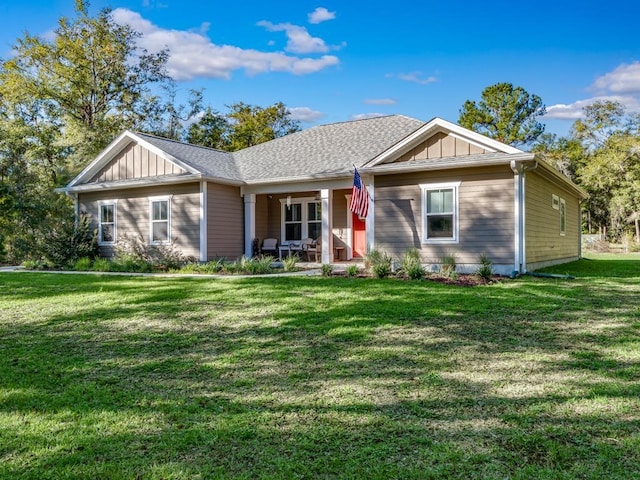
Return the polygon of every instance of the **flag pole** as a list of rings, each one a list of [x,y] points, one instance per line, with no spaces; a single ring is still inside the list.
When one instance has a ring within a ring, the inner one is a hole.
[[[365,188],[365,190],[369,199],[372,203],[376,201],[371,197],[371,196],[367,188],[363,185]],[[357,169],[355,165],[355,164],[352,164],[354,168],[354,176],[356,171],[357,173]]]

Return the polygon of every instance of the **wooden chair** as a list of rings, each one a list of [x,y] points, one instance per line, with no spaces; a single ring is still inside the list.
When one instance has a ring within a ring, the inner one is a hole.
[[[314,262],[318,263],[318,244],[316,240],[310,238],[306,238],[301,241],[303,249],[307,258],[307,261],[311,261],[311,256],[315,257],[314,258]]]

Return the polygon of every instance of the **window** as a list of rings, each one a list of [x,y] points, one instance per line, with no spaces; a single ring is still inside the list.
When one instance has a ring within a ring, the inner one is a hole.
[[[98,239],[100,245],[111,245],[115,244],[117,238],[116,225],[116,201],[104,201],[99,204],[99,212]]]
[[[420,185],[422,192],[422,200],[423,224],[422,233],[423,243],[458,243],[458,192],[459,182],[456,183],[440,184],[430,184]]]
[[[150,198],[150,242],[152,245],[163,244],[169,244],[171,239],[170,218],[170,206],[171,202],[169,197],[159,197],[157,198]]]
[[[560,227],[560,235],[565,235],[566,233],[566,204],[565,199],[561,198],[559,200],[559,205]]]
[[[552,208],[556,210],[559,210],[559,198],[557,195],[553,194],[552,195]]]
[[[285,199],[281,199],[282,207],[282,241],[291,241],[300,240],[304,238],[310,238],[317,239],[321,234],[321,203],[314,198],[294,198],[288,206]]]

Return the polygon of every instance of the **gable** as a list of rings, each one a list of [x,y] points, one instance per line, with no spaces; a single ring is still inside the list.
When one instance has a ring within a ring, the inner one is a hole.
[[[184,169],[174,163],[167,160],[155,153],[135,142],[130,142],[109,162],[95,175],[86,183],[95,183],[115,181],[158,176],[181,174],[187,173]]]
[[[442,132],[438,132],[428,139],[410,150],[399,157],[395,162],[402,162],[416,160],[424,160],[436,158],[454,157],[488,153],[488,150],[477,145],[466,141],[453,135]]]

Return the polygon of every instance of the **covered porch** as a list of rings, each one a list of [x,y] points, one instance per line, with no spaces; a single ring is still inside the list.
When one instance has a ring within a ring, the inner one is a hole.
[[[352,183],[352,178],[332,181],[331,185],[308,182],[301,184],[262,185],[257,188],[245,187],[243,192],[245,213],[245,256],[250,257],[254,254],[254,240],[258,239],[260,245],[265,238],[276,239],[279,247],[277,257],[298,251],[295,247],[290,250],[288,245],[310,239],[317,241],[317,263],[328,264],[349,261],[364,256],[368,247],[374,247],[374,214],[372,202],[369,213],[366,219],[357,218],[349,209]],[[373,192],[372,184],[368,191]]]

